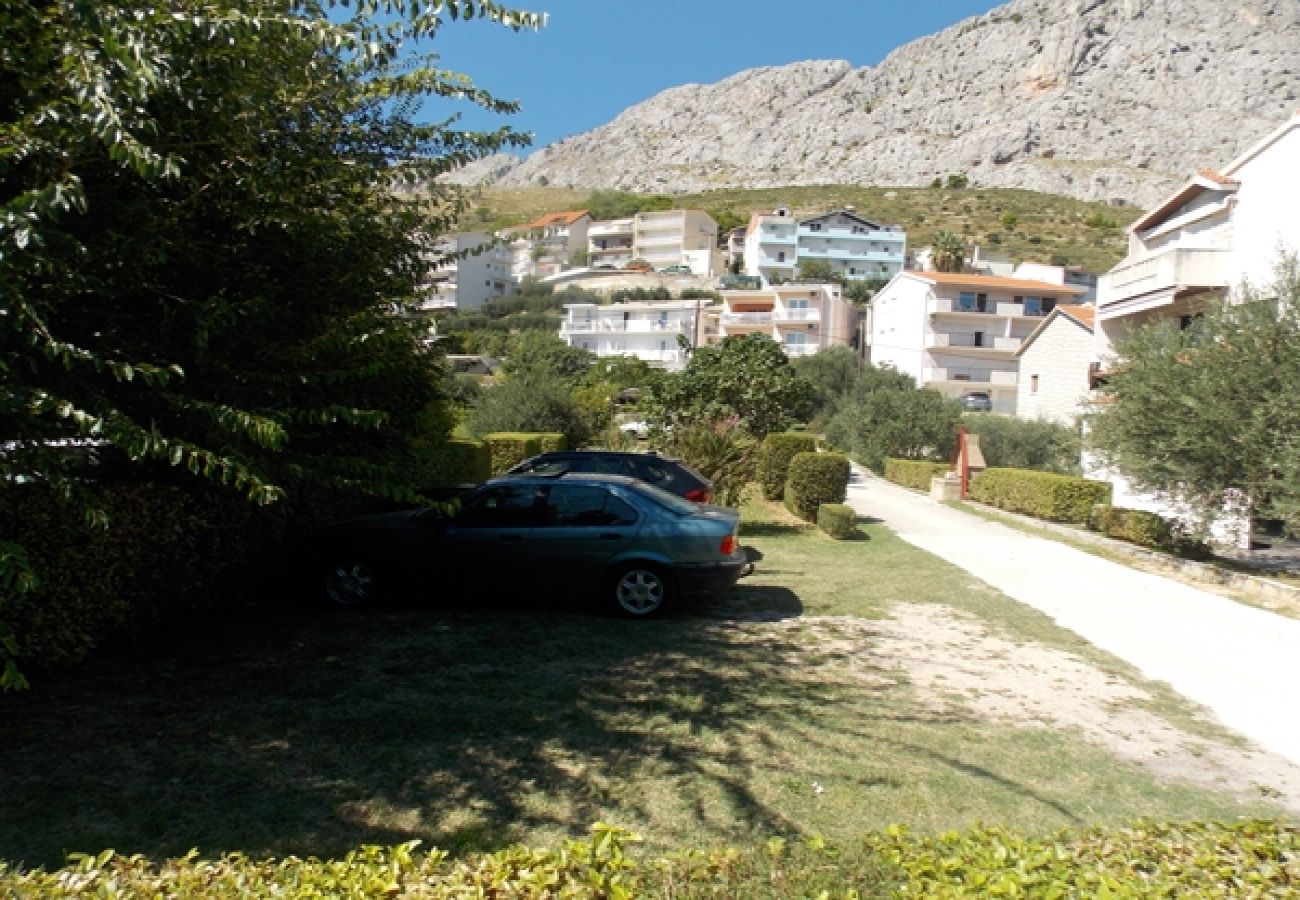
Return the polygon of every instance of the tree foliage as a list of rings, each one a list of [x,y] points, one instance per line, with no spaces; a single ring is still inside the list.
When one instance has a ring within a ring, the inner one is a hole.
[[[1138,486],[1193,510],[1205,524],[1215,519],[1229,505],[1246,498],[1257,515],[1281,519],[1291,533],[1300,533],[1300,276],[1294,256],[1281,261],[1274,283],[1267,287],[1243,286],[1231,300],[1210,302],[1185,330],[1169,320],[1128,331],[1116,341],[1117,359],[1109,363],[1108,401],[1092,421],[1091,448]]]
[[[1028,420],[981,413],[964,415],[963,421],[969,431],[979,436],[980,448],[988,467],[1038,470],[1067,475],[1078,475],[1080,468],[1081,440],[1079,428],[1048,421]]]
[[[861,386],[838,403],[825,428],[827,438],[836,446],[846,449],[853,458],[877,472],[883,472],[885,458],[946,460],[953,450],[960,421],[959,405],[935,391],[917,389],[907,375],[908,386],[890,385],[890,377],[899,373],[877,371],[877,378]]]
[[[427,239],[451,223],[463,204],[454,189],[433,186],[437,174],[526,139],[507,128],[488,134],[459,133],[447,123],[417,124],[414,117],[424,100],[465,99],[501,113],[515,109],[410,50],[434,37],[448,17],[484,17],[513,28],[536,26],[539,19],[489,2],[290,3],[285,0],[187,0],[183,5],[53,0],[3,5],[0,18],[0,373],[6,385],[0,404],[0,482],[6,488],[37,473],[95,510],[93,486],[74,476],[68,440],[93,440],[101,455],[136,463],[143,478],[220,484],[263,504],[312,487],[399,496],[408,493],[412,431],[448,428],[440,408],[438,361],[394,312],[415,299],[428,272]],[[17,551],[4,554],[0,579],[10,590],[33,579]]]
[[[768,432],[783,430],[792,422],[804,419],[811,411],[812,387],[796,373],[780,346],[764,335],[726,336],[718,345],[696,348],[683,372],[664,376],[651,385],[648,412],[656,421],[675,427],[734,419],[735,425],[760,441]]]

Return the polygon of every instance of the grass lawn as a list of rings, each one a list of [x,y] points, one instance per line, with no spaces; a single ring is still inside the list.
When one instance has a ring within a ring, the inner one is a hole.
[[[748,506],[745,542],[761,554],[757,572],[727,597],[658,621],[626,623],[573,604],[534,612],[525,601],[334,614],[301,607],[257,608],[172,638],[155,658],[105,657],[67,681],[39,684],[33,694],[0,696],[0,860],[57,865],[66,851],[114,849],[159,858],[189,851],[334,856],[360,844],[417,840],[457,852],[518,842],[552,845],[602,819],[639,830],[652,852],[691,845],[756,844],[774,835],[819,832],[839,842],[897,821],[928,832],[985,820],[1031,830],[1142,817],[1231,819],[1241,815],[1280,815],[1276,807],[1153,777],[1065,730],[993,723],[919,690],[892,660],[877,653],[872,630],[900,604],[943,604],[979,620],[1014,642],[1039,642],[1085,655],[1097,652],[971,577],[867,522],[862,540],[839,542],[791,522],[773,505]]]

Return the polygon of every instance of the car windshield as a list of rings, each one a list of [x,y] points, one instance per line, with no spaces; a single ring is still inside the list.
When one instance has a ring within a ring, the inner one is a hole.
[[[659,505],[678,515],[693,515],[699,512],[699,507],[693,502],[685,499],[647,482],[637,482],[628,486]]]

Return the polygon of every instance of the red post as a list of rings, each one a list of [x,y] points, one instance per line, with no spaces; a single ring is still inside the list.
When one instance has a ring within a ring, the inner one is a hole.
[[[964,501],[968,499],[969,469],[967,430],[964,426],[959,426],[957,446],[957,465],[959,470],[960,484],[960,498]]]

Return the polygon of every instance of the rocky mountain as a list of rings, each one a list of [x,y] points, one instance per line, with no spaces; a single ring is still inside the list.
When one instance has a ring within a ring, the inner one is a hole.
[[[630,108],[605,126],[551,145],[518,162],[496,156],[467,177],[508,185],[534,184],[674,193],[722,188],[838,183],[918,186],[957,172],[966,174],[973,185],[1013,187],[1149,206],[1199,168],[1222,165],[1300,108],[1300,0],[1013,0],[1004,6],[897,49],[876,67],[854,68],[845,61],[814,61],[746,71],[715,84],[680,86]]]

